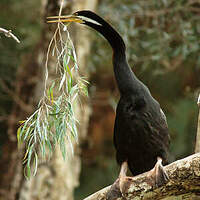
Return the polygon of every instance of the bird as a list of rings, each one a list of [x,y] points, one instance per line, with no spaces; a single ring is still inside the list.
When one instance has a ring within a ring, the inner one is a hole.
[[[101,17],[92,11],[86,10],[82,10],[74,13],[75,14],[64,16],[58,16],[48,17],[48,22],[53,23],[60,22],[64,23],[69,22],[76,22],[88,26],[101,34],[109,43],[112,49],[113,55],[112,59],[115,79],[120,94],[120,98],[116,110],[116,114],[114,126],[114,146],[116,150],[116,159],[121,168],[118,178],[113,185],[114,189],[117,183],[123,197],[123,187],[126,181],[130,179],[127,174],[128,167],[133,176],[146,172],[153,179],[156,186],[159,186],[169,181],[169,177],[163,166],[164,165],[168,164],[170,137],[166,117],[159,104],[152,96],[147,86],[140,80],[136,76],[129,65],[126,56],[126,46],[124,41],[118,32],[107,22]]]

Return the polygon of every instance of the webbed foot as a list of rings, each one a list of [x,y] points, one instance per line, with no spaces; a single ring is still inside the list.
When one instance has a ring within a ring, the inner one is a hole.
[[[113,184],[107,194],[106,197],[107,200],[114,200],[120,197],[124,197],[125,198],[127,191],[131,183],[133,178],[131,177],[126,176],[127,169],[128,167],[127,162],[124,162],[121,167],[120,173],[118,178]]]
[[[154,185],[157,187],[159,187],[165,184],[169,181],[169,177],[162,164],[162,158],[158,157],[157,160],[157,162],[152,170],[148,172],[148,177],[150,177],[153,181]]]

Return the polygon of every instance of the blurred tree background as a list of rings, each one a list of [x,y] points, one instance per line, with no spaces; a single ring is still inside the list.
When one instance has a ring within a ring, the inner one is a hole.
[[[154,96],[160,103],[167,117],[169,127],[171,136],[171,161],[181,158],[193,153],[194,149],[198,109],[196,105],[197,95],[200,90],[200,58],[199,54],[200,50],[200,24],[199,20],[200,12],[200,4],[198,0],[163,0],[159,1],[155,0],[134,0],[136,1],[128,0],[124,1],[118,0],[99,0],[97,8],[97,13],[111,23],[120,33],[123,37],[127,46],[127,52],[129,63],[135,73],[148,87]],[[117,177],[119,170],[115,160],[115,153],[112,140],[115,114],[115,109],[119,96],[113,75],[112,62],[112,54],[111,49],[106,41],[101,36],[91,29],[92,49],[88,61],[87,68],[90,72],[89,85],[90,103],[92,108],[92,112],[90,117],[88,134],[85,140],[81,142],[81,149],[82,169],[80,177],[80,185],[75,191],[75,199],[80,199],[112,183]],[[9,166],[4,165],[3,161],[9,149],[4,148],[9,139],[8,122],[10,119],[10,114],[14,100],[12,92],[15,86],[13,83],[16,78],[17,69],[20,65],[22,58],[33,51],[33,47],[40,37],[41,33],[41,24],[45,22],[38,18],[40,10],[40,1],[8,0],[1,0],[0,5],[0,27],[10,29],[20,38],[22,45],[18,45],[11,39],[1,36],[0,41],[0,130],[0,167],[1,171]]]

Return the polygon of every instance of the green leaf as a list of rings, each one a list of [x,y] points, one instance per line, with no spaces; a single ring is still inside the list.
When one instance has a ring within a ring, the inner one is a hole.
[[[36,152],[33,154],[35,155],[33,165],[34,163],[34,169],[33,176],[35,176],[37,172],[38,161],[38,157]]]
[[[17,130],[17,137],[18,145],[18,149],[20,147],[22,143],[20,135],[21,130],[22,126],[20,126]]]
[[[59,89],[60,91],[66,78],[65,72],[64,74],[61,81],[59,87]]]
[[[31,175],[31,169],[29,165],[26,165],[24,168],[24,176],[28,179],[30,179]]]

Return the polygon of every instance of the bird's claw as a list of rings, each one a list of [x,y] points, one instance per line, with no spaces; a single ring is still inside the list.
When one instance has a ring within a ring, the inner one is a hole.
[[[107,194],[106,197],[107,200],[114,200],[120,197],[121,197],[125,198],[130,185],[133,180],[133,178],[131,177],[125,176],[121,176],[123,177],[119,177],[113,184]]]
[[[169,177],[167,173],[162,165],[162,158],[160,161],[159,158],[155,166],[152,170],[148,172],[148,177],[151,178],[152,182],[155,187],[159,187],[165,184],[169,181]]]

